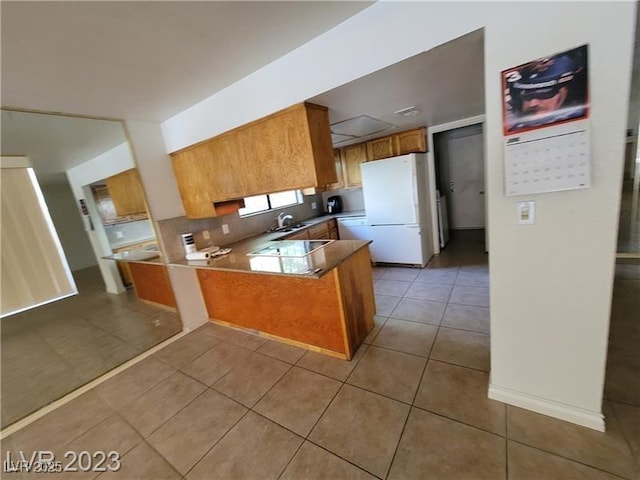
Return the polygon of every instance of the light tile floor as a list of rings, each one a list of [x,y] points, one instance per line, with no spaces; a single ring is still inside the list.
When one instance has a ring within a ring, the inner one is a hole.
[[[608,432],[601,433],[487,399],[488,355],[487,261],[478,238],[472,232],[454,239],[446,251],[425,269],[375,268],[378,312],[376,327],[350,363],[221,327],[210,323],[3,441],[3,450],[30,452],[41,447],[62,456],[66,450],[116,450],[122,455],[122,471],[102,474],[98,478],[149,479],[424,479],[520,479],[543,480],[588,479],[638,479],[640,451],[640,407],[620,401],[605,401]],[[57,478],[95,478],[98,473],[66,473]],[[2,478],[33,478],[12,474]]]
[[[97,266],[72,272],[79,290],[79,295],[52,303],[15,315],[3,318],[1,328],[1,426],[6,426],[69,393],[182,330],[180,319],[176,313],[138,301],[133,290],[117,295],[107,293]]]

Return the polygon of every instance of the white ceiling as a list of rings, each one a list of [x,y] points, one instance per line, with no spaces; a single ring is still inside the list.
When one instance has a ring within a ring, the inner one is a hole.
[[[2,134],[0,148],[2,155],[28,155],[40,184],[66,182],[65,171],[89,160],[127,141],[122,123],[118,121],[102,120],[2,110],[1,115]]]
[[[447,43],[390,66],[310,99],[311,103],[317,103],[329,107],[330,119],[332,124],[360,115],[366,115],[395,125],[398,131],[421,126],[431,126],[484,113],[484,35],[481,29]],[[414,117],[403,117],[392,113],[413,105],[421,112]],[[342,142],[336,145],[342,146],[381,136],[387,132]]]
[[[93,116],[154,121],[163,121],[206,98],[335,26],[373,3],[360,1],[228,2],[194,1],[141,2],[135,1],[79,2],[75,1],[45,2],[1,1],[1,30],[2,104],[9,107],[80,114]]]
[[[163,121],[308,41],[371,4],[364,2],[18,2],[1,1],[2,106],[101,117]],[[363,114],[391,123],[402,129],[435,124],[484,113],[483,32],[477,31],[318,96],[310,101],[329,106],[332,123]],[[60,172],[92,158],[124,141],[121,123],[66,117],[2,112],[2,154],[30,154],[41,182],[62,180]],[[422,112],[416,117],[400,117],[392,112],[414,105]]]

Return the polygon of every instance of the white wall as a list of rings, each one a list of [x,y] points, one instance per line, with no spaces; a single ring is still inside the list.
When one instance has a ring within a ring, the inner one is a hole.
[[[502,6],[505,13],[519,14],[528,21],[525,27],[519,24],[517,36],[507,23],[498,24],[485,35],[486,59],[487,171],[491,251],[492,357],[491,379],[495,397],[532,407],[541,400],[547,403],[540,409],[576,417],[574,421],[597,428],[602,401],[615,256],[617,230],[634,31],[635,8],[633,3],[607,3],[543,4],[538,2]],[[515,225],[515,203],[523,198],[506,198],[503,193],[503,153],[500,141],[500,91],[495,85],[500,69],[585,43],[589,44],[589,72],[591,103],[591,135],[592,185],[590,189],[527,196],[536,201],[536,225],[528,227]],[[545,35],[534,34],[535,25],[544,25]]]
[[[626,123],[635,7],[632,2],[469,2],[380,2],[305,45],[162,124],[167,151],[176,150],[311,97],[477,29],[485,28],[486,173],[491,254],[492,396],[599,429],[613,273],[616,229]],[[585,190],[531,196],[537,203],[537,224],[526,228],[515,225],[515,199],[504,196],[500,95],[500,71],[538,57],[575,47],[589,42],[592,116],[593,187]]]
[[[136,121],[127,121],[125,125],[128,135],[132,142],[136,161],[143,185],[151,216],[156,221],[185,215],[172,167],[171,160],[167,153],[160,125],[155,123]]]
[[[66,173],[74,195],[77,199],[84,198],[82,187],[107,178],[121,172],[135,167],[129,144],[125,142],[102,154],[95,158],[70,169]]]
[[[104,260],[99,257],[112,254],[109,241],[94,203],[93,198],[87,185],[132,168],[135,166],[129,144],[125,142],[93,159],[70,169],[66,172],[73,194],[76,199],[76,208],[79,209],[77,201],[84,198],[93,220],[93,230],[87,230],[88,236],[98,260],[98,265],[102,274],[108,292],[115,294],[124,292],[125,288],[123,284],[115,262],[111,260]]]
[[[42,184],[41,189],[70,268],[73,271],[97,265],[97,260],[85,231],[83,222],[70,187],[68,183],[56,183],[54,184]]]
[[[185,216],[170,159],[166,152],[160,124],[136,121],[126,121],[126,128],[133,148],[138,168],[152,219],[156,222],[164,219]],[[185,330],[191,330],[207,322],[208,316],[195,270],[182,268],[169,267],[168,271],[181,319]],[[158,235],[157,239],[163,252],[168,250],[163,242],[162,235]]]

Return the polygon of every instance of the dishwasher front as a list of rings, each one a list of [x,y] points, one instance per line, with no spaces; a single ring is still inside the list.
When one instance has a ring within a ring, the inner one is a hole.
[[[366,217],[346,217],[337,219],[339,234],[339,238],[342,240],[371,240],[370,232]]]

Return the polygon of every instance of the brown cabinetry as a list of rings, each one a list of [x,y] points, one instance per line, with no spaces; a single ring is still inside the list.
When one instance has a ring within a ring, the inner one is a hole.
[[[361,178],[360,165],[368,160],[367,153],[366,144],[363,143],[359,144],[348,146],[341,149],[341,154],[343,173],[344,187],[349,187],[360,186],[362,182]]]
[[[173,310],[177,307],[173,291],[166,266],[161,264],[140,263],[136,262],[129,262],[128,264],[134,288],[138,299],[167,307]]]
[[[339,238],[337,224],[336,220],[332,220],[328,222],[329,230],[329,236],[328,238],[336,240],[340,239]]]
[[[366,142],[367,154],[367,160],[376,160],[391,157],[395,155],[394,146],[394,136],[388,136]]]
[[[344,184],[344,178],[342,164],[341,153],[341,149],[335,148],[333,150],[337,181],[334,183],[327,185],[320,190],[324,191],[333,190],[343,188]]]
[[[338,175],[338,182],[325,186],[323,190],[332,190],[340,188],[357,187],[362,186],[360,167],[361,163],[412,153],[423,153],[427,151],[425,132],[424,128],[418,128],[348,146],[338,149],[334,149],[334,153],[337,171],[342,172],[342,176]]]
[[[309,231],[310,230],[306,229],[302,231],[286,237],[289,240],[308,240],[309,238]]]
[[[331,219],[327,221],[317,225],[312,226],[308,230],[310,239],[338,239],[337,230],[337,225],[335,219]]]
[[[106,185],[113,202],[117,215],[122,216],[140,213],[145,213],[147,210],[141,181],[137,169],[134,168],[110,177],[106,178]]]
[[[328,221],[320,224],[312,226],[308,229],[309,233],[309,239],[330,239],[329,234]]]
[[[337,224],[334,218],[330,220],[311,226],[302,231],[298,232],[286,237],[287,240],[332,239],[339,239],[338,235]]]
[[[255,195],[330,184],[337,182],[327,108],[307,103],[294,106],[201,143],[171,154],[175,174],[186,214],[191,218],[213,217],[220,214],[220,210],[213,205]]]
[[[197,275],[209,317],[219,323],[250,330],[268,337],[347,360],[351,359],[374,325],[375,299],[372,282],[371,262],[368,247],[356,251],[318,279],[292,275],[265,275],[239,271],[216,269],[196,269]]]
[[[423,153],[427,151],[426,139],[424,129],[420,127],[420,129],[411,130],[393,135],[394,139],[394,155],[402,155],[410,153]]]
[[[104,185],[93,185],[91,189],[97,209],[103,224],[105,225],[109,225],[147,219],[148,217],[146,212],[124,215],[120,216],[116,211],[114,202],[107,187]]]
[[[122,279],[123,285],[128,286],[133,283],[129,266],[129,262],[121,261],[117,261],[117,266]],[[153,245],[157,245],[157,240],[153,239],[124,247],[116,248],[112,250],[114,254],[137,249],[141,249],[145,247]]]

